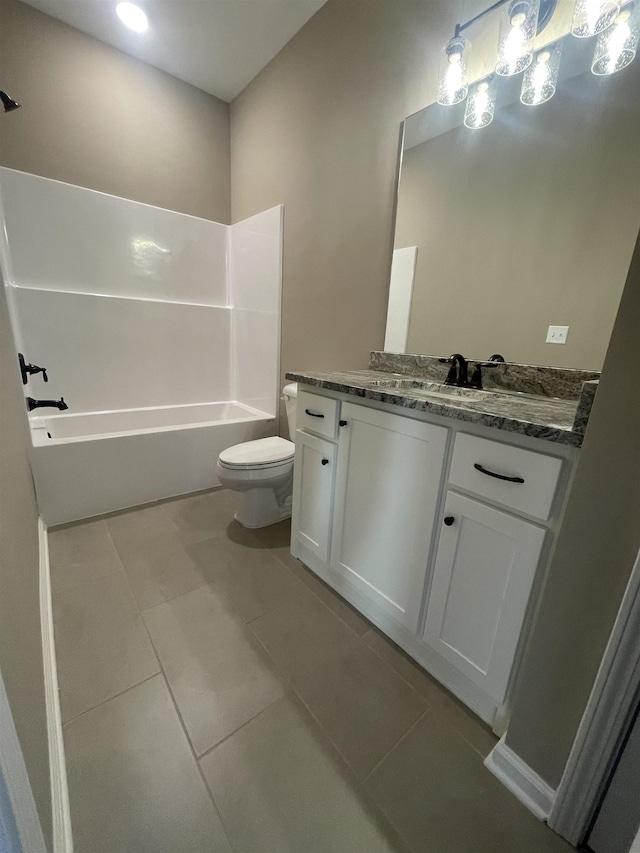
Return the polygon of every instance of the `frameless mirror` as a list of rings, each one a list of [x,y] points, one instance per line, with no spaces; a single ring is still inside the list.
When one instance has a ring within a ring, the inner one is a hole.
[[[546,103],[528,107],[519,100],[523,75],[495,79],[497,103],[493,122],[480,130],[464,127],[465,102],[454,106],[431,105],[405,120],[385,350],[444,355],[457,351],[470,358],[485,359],[499,351],[508,361],[601,370],[640,224],[640,58],[615,74],[598,77],[591,73],[594,39],[562,38],[562,67],[555,95]],[[569,327],[566,344],[547,343],[550,326]]]

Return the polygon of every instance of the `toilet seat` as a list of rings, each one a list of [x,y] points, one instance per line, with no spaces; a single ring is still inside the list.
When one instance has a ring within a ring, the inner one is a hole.
[[[221,452],[218,460],[221,467],[231,470],[257,470],[266,468],[271,469],[291,464],[294,457],[295,447],[294,443],[277,436],[242,443],[230,447]]]

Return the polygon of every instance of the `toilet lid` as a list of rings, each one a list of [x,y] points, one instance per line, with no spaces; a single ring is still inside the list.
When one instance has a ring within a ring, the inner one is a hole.
[[[237,467],[253,467],[258,465],[273,464],[287,461],[293,458],[295,450],[294,443],[280,437],[269,437],[239,444],[230,447],[221,452],[219,458],[222,465]]]

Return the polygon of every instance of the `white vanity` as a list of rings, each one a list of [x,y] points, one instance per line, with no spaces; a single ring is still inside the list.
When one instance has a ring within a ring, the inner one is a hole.
[[[289,374],[299,380],[291,551],[294,555],[342,595],[497,731],[503,731],[508,713],[510,689],[549,558],[577,451],[575,447],[466,421],[456,408],[450,417],[304,384],[304,375]]]

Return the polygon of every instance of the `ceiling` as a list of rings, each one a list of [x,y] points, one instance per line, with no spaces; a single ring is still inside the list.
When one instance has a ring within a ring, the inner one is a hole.
[[[231,101],[268,63],[319,8],[323,6],[326,0],[136,0],[149,18],[149,29],[144,33],[138,34],[126,28],[115,14],[116,0],[23,0],[30,5],[74,27],[226,101]]]

